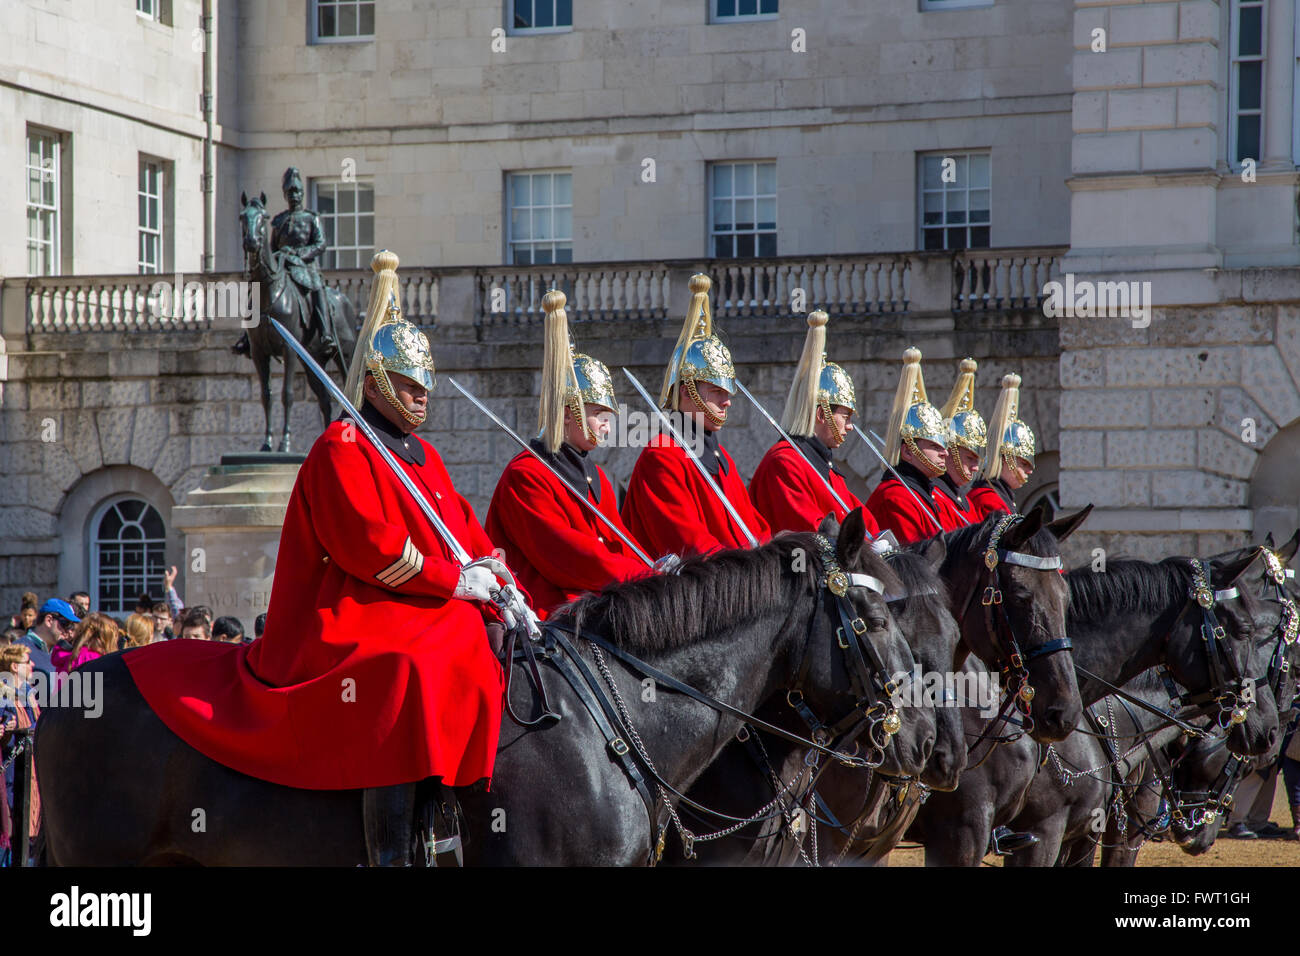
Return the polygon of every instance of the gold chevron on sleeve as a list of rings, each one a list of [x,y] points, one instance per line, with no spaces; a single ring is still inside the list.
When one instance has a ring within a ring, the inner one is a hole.
[[[405,542],[402,556],[387,567],[376,574],[376,579],[386,586],[394,588],[399,586],[421,572],[424,563],[425,557],[414,545],[409,536]]]

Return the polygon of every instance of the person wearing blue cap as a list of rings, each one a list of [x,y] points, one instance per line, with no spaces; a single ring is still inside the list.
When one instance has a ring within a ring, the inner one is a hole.
[[[51,679],[55,670],[49,654],[61,638],[71,639],[80,618],[75,609],[66,601],[52,597],[40,607],[34,624],[19,641],[31,650],[31,659],[34,670],[42,671]]]

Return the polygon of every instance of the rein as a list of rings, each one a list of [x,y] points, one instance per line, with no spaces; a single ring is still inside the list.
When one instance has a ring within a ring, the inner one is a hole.
[[[507,714],[523,728],[562,716],[550,709],[536,661],[538,657],[552,665],[574,690],[605,737],[609,749],[645,802],[653,834],[657,833],[649,864],[658,862],[664,850],[667,826],[661,824],[658,809],[661,801],[681,834],[686,858],[694,858],[693,843],[726,835],[744,826],[786,814],[780,796],[749,818],[739,818],[705,807],[678,791],[656,770],[605,661],[605,653],[616,658],[631,671],[742,722],[739,740],[752,728],[770,733],[807,750],[809,760],[827,756],[850,768],[869,769],[883,762],[883,751],[902,724],[895,703],[899,685],[885,677],[885,665],[867,637],[869,628],[846,598],[850,588],[865,588],[885,597],[884,583],[870,575],[843,571],[835,560],[833,546],[823,535],[816,535],[823,566],[808,630],[797,657],[786,700],[810,726],[810,737],[803,737],[761,719],[689,685],[594,634],[548,621],[542,625],[541,651],[535,652],[530,639],[520,652],[512,632],[505,664],[510,671],[515,661],[527,663],[530,678],[542,694],[542,715],[531,721],[520,720],[507,700]],[[844,718],[829,726],[816,717],[801,692],[811,663],[808,650],[822,615],[823,605],[834,603],[839,622],[835,634],[857,703]],[[683,827],[670,794],[683,806],[736,825],[700,838]],[[609,695],[568,636],[588,642]],[[856,741],[863,731],[880,758],[873,762],[859,755]],[[650,783],[658,790],[658,800],[650,794]]]

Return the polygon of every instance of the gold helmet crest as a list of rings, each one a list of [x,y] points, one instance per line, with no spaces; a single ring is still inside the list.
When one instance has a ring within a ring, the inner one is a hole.
[[[947,444],[956,470],[963,483],[971,481],[974,475],[966,469],[958,449],[965,448],[982,456],[987,444],[987,428],[984,419],[974,407],[974,386],[977,363],[971,357],[960,362],[958,378],[948,399],[941,411],[947,431]]]
[[[608,367],[586,354],[575,353],[567,324],[566,297],[562,291],[551,290],[543,298],[545,325],[541,395],[538,425],[539,436],[550,453],[556,454],[564,440],[564,413],[566,408],[572,412],[575,421],[580,422],[587,437],[594,442],[598,439],[587,426],[584,404],[591,403],[616,412],[617,404]]]
[[[901,448],[906,446],[930,473],[936,477],[943,473],[944,469],[936,470],[915,443],[919,440],[930,440],[946,448],[947,432],[942,415],[928,400],[920,363],[923,354],[917,348],[908,348],[903,355],[904,364],[892,407],[886,439],[885,455],[891,466],[899,464]]]
[[[825,351],[828,317],[826,312],[818,310],[810,313],[807,319],[808,328],[803,349],[782,417],[782,428],[792,436],[810,437],[814,432],[817,410],[821,408],[825,420],[840,442],[846,436],[840,432],[832,414],[832,407],[841,405],[856,411],[855,391],[851,378],[840,366],[827,361]]]
[[[400,291],[396,271],[399,261],[397,254],[382,249],[372,257],[371,268],[376,274],[371,286],[366,319],[361,331],[345,385],[345,393],[354,406],[359,408],[363,401],[365,373],[371,373],[383,397],[411,424],[419,426],[425,419],[408,411],[396,397],[388,374],[399,374],[411,379],[432,392],[435,385],[435,366],[427,336],[415,326],[402,318],[398,296]]]
[[[1014,469],[1016,458],[1023,459],[1033,466],[1035,453],[1035,436],[1029,426],[1019,418],[1019,407],[1021,376],[1013,373],[1003,377],[1002,390],[995,407],[989,429],[991,439],[988,443],[982,465],[986,478],[991,479],[998,477],[1003,466]]]
[[[696,382],[707,382],[718,386],[730,393],[735,393],[735,371],[729,350],[714,333],[708,295],[712,280],[703,273],[692,275],[689,284],[692,298],[661,387],[660,406],[671,411],[677,407],[679,391],[684,391],[716,427],[725,423],[710,412],[696,391]]]

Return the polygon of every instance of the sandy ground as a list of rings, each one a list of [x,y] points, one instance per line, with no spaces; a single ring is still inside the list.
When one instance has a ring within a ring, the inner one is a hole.
[[[1137,866],[1211,867],[1226,866],[1300,866],[1300,843],[1277,840],[1231,840],[1220,837],[1207,852],[1199,856],[1192,856],[1184,852],[1171,842],[1148,843],[1139,854]],[[1290,812],[1279,780],[1275,793],[1273,808],[1270,819],[1279,826],[1291,826]],[[889,856],[889,866],[923,866],[923,850],[899,848]],[[1001,860],[993,855],[984,860],[987,865],[1001,866]]]

